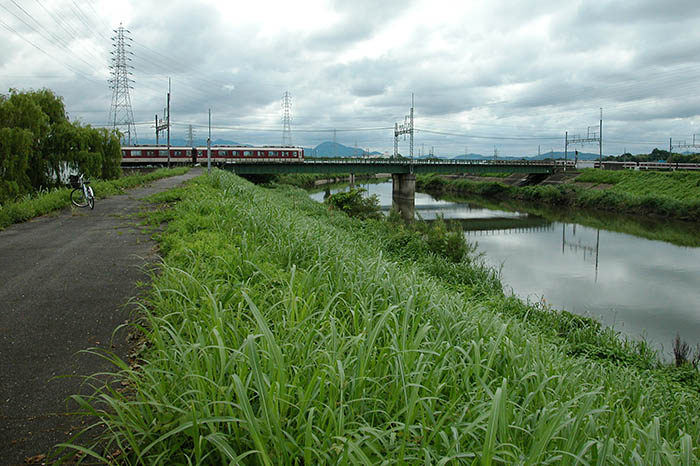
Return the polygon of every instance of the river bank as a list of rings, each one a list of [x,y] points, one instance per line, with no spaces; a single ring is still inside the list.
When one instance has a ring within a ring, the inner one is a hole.
[[[640,215],[651,215],[688,221],[696,221],[700,216],[700,173],[688,172],[651,172],[629,171],[608,171],[592,169],[586,169],[570,182],[555,184],[528,186],[513,186],[497,181],[475,181],[463,178],[448,178],[435,175],[417,176],[416,188],[427,191],[481,196],[500,200],[513,199],[537,202],[549,205],[586,208]]]
[[[160,200],[176,202],[160,244],[164,263],[142,308],[146,343],[135,364],[118,362],[117,376],[127,393],[105,387],[86,401],[106,426],[103,445],[129,457],[127,462],[155,464],[255,461],[264,464],[303,464],[465,461],[590,463],[691,464],[697,461],[699,395],[690,370],[680,372],[659,363],[644,345],[628,344],[590,319],[557,312],[504,295],[497,276],[470,254],[457,261],[434,252],[423,234],[385,221],[359,221],[310,200],[304,191],[288,187],[260,188],[231,175],[218,172]]]

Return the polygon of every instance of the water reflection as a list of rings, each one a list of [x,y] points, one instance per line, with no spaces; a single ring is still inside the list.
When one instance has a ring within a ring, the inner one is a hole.
[[[583,253],[583,260],[586,261],[588,256],[593,256],[595,260],[595,277],[594,282],[597,283],[598,275],[599,253],[600,239],[600,229],[596,229],[596,240],[594,246],[585,244],[579,237],[578,242],[566,239],[566,231],[567,225],[562,224],[562,254],[565,254],[565,248],[567,248],[571,251]],[[576,235],[576,224],[572,224],[574,238]]]
[[[498,205],[450,200],[438,200],[427,194],[416,193],[416,209],[419,216],[428,221],[441,215],[460,224],[469,240],[476,243],[487,264],[501,269],[503,284],[521,298],[536,301],[543,300],[555,308],[592,316],[634,338],[644,337],[668,356],[676,333],[692,345],[700,341],[700,241],[697,225],[656,222],[624,216],[579,211],[571,212],[545,210],[540,206]],[[366,186],[371,194],[377,194],[384,210],[391,207],[391,183]],[[323,192],[311,195],[322,201]]]

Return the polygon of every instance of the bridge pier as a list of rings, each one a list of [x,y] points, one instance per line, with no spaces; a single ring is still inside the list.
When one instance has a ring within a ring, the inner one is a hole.
[[[392,208],[398,211],[403,219],[408,220],[414,220],[415,216],[415,194],[416,178],[415,174],[392,174],[392,180],[393,184],[392,191]]]

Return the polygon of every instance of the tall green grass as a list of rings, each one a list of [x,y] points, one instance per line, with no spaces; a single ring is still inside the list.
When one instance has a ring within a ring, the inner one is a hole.
[[[266,191],[231,175],[219,173],[191,185],[184,192],[161,243],[164,263],[147,300],[141,303],[142,320],[138,326],[148,342],[132,365],[113,358],[122,390],[97,382],[94,397],[74,397],[104,428],[100,445],[72,446],[107,462],[107,454],[119,450],[118,464],[482,464],[697,464],[699,395],[637,367],[594,362],[585,357],[570,356],[557,338],[507,312],[502,301],[490,301],[494,291],[476,292],[477,276],[460,276],[469,264],[446,263],[437,256],[422,253],[417,261],[395,261],[398,249],[378,223],[357,221],[310,200],[304,191],[287,188]],[[451,270],[455,273],[442,279],[437,272]],[[475,287],[461,285],[473,279]]]
[[[593,169],[584,169],[576,179],[577,182],[589,182],[609,184],[615,185],[610,190],[616,192],[639,196],[654,195],[680,201],[700,200],[700,173],[688,171],[672,171],[668,172],[658,171],[644,171],[622,170],[616,171]]]
[[[0,230],[15,223],[23,222],[35,217],[49,213],[53,211],[71,206],[70,195],[72,188],[58,188],[49,190],[44,190],[32,195],[26,195],[17,201],[0,205]],[[91,183],[95,194],[98,199],[121,193],[125,189],[129,188],[162,178],[186,173],[190,168],[183,167],[171,169],[160,169],[147,174],[132,175],[114,180],[104,181],[95,181]]]

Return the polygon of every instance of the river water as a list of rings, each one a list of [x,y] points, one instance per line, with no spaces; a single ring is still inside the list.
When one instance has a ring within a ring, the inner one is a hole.
[[[459,222],[467,239],[478,244],[478,250],[487,264],[500,269],[504,286],[522,299],[546,303],[556,309],[564,309],[577,314],[593,317],[634,339],[644,339],[660,351],[667,360],[672,357],[673,341],[677,334],[693,346],[700,342],[700,226],[669,222],[662,223],[609,214],[553,211],[544,211],[538,206],[517,205],[499,206],[484,200],[442,200],[425,193],[416,193],[416,214],[426,221],[439,215]],[[376,194],[384,211],[391,209],[391,182],[361,185],[371,194]],[[310,195],[314,200],[322,201],[325,194],[321,191]]]

